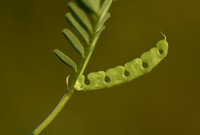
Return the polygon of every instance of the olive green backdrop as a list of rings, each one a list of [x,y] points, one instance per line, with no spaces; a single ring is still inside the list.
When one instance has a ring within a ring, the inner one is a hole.
[[[106,24],[106,29],[102,35],[86,70],[86,74],[92,71],[105,70],[108,68],[124,64],[134,58],[138,57],[144,52],[155,46],[158,41],[163,38],[159,31],[161,31],[166,34],[170,45],[168,57],[157,67],[149,74],[126,84],[98,91],[82,92],[75,92],[72,98],[60,114],[55,120],[41,135],[200,135],[200,101],[199,70],[200,46],[199,42],[200,36],[200,0],[192,0],[188,1],[184,0],[119,0],[114,2],[110,10],[112,17]],[[0,77],[0,135],[28,135],[54,108],[62,96],[66,88],[65,83],[65,79],[69,74],[73,77],[73,71],[62,63],[54,56],[53,51],[56,48],[60,49],[72,57],[78,63],[80,58],[78,54],[71,48],[61,33],[62,29],[69,26],[65,18],[65,14],[68,10],[66,5],[70,0],[17,0],[1,0],[0,17]]]

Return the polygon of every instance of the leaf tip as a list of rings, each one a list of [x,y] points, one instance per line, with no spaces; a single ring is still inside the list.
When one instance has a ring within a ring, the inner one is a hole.
[[[59,50],[58,49],[54,49],[53,52],[55,55]]]
[[[62,30],[62,33],[65,33],[69,31],[66,27],[65,29]]]

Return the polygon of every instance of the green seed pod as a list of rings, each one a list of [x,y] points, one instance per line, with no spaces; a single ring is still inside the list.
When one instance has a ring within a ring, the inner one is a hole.
[[[127,63],[123,66],[118,66],[114,68],[109,68],[111,69],[106,70],[106,72],[102,71],[97,72],[93,72],[89,74],[87,76],[90,83],[87,86],[85,83],[85,76],[83,75],[80,76],[77,81],[75,85],[75,89],[78,90],[82,90],[84,91],[102,89],[107,87],[111,87],[113,86],[122,84],[126,82],[128,82],[145,74],[148,73],[156,66],[167,56],[168,50],[168,44],[166,40],[162,40],[157,43],[157,47],[152,48],[151,50],[146,52],[141,55],[141,58],[137,58],[132,61]],[[109,81],[104,80],[107,76],[109,79]],[[125,75],[125,71],[129,73],[129,75]]]

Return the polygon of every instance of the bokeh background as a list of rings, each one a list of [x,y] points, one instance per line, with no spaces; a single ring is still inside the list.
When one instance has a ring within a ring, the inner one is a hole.
[[[158,41],[163,38],[159,31],[161,31],[166,34],[170,45],[168,57],[157,67],[151,73],[129,83],[111,88],[98,91],[82,92],[75,92],[72,98],[60,114],[55,120],[41,135],[140,135],[200,135],[200,101],[199,70],[200,46],[199,42],[200,36],[200,0],[142,0],[119,0],[114,2],[110,10],[112,17],[106,24],[106,29],[103,33],[86,70],[85,74],[92,71],[105,70],[108,68],[124,64],[134,58],[138,57],[144,52],[155,46]],[[62,96],[66,88],[65,83],[65,79],[69,74],[73,76],[74,72],[58,60],[52,51],[57,48],[63,51],[73,58],[77,63],[80,62],[80,57],[70,46],[62,35],[61,32],[63,28],[69,27],[65,18],[65,13],[68,11],[67,6],[68,0],[51,1],[47,0],[1,0],[0,17],[1,15],[0,28],[0,77],[0,131],[2,135],[28,135],[55,107]]]

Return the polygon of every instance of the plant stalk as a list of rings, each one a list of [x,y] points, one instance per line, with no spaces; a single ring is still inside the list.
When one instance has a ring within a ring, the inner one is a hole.
[[[64,107],[65,105],[69,100],[73,94],[74,90],[74,87],[80,75],[82,75],[86,67],[93,52],[96,45],[96,42],[94,41],[95,31],[92,35],[92,37],[90,43],[87,47],[86,49],[85,56],[82,60],[80,65],[70,84],[69,90],[67,90],[64,94],[64,95],[58,104],[55,108],[43,122],[29,135],[38,135],[53,121],[61,111]],[[96,32],[96,28],[97,22],[95,26],[95,30]]]

